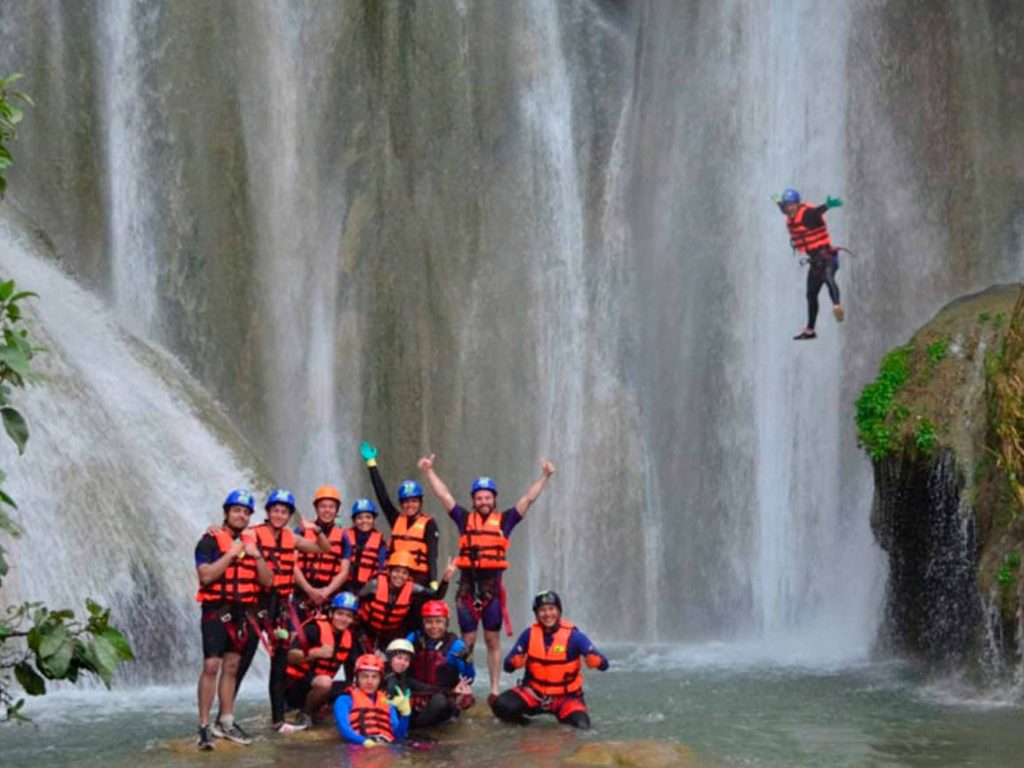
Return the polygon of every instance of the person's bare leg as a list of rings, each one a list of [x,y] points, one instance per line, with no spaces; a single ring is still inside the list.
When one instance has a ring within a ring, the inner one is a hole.
[[[217,690],[217,679],[221,664],[221,658],[209,658],[204,660],[203,668],[198,681],[198,693],[199,725],[203,727],[209,725],[209,715]]]
[[[485,629],[484,632],[485,643],[487,652],[487,663],[490,676],[490,693],[496,697],[499,692],[501,665],[501,643],[499,630],[494,631]]]

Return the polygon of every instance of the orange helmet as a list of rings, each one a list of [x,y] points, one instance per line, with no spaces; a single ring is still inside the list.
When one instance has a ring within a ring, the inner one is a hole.
[[[413,569],[416,564],[416,560],[410,552],[406,551],[397,551],[389,556],[386,563],[387,567],[403,567],[409,569]]]
[[[357,658],[355,665],[355,672],[366,671],[375,671],[382,674],[384,670],[384,661],[378,656],[374,654],[363,654]]]
[[[422,617],[438,617],[449,618],[450,613],[447,604],[440,600],[431,600],[424,603],[422,609]]]
[[[325,485],[318,488],[314,495],[313,502],[314,506],[318,501],[325,499],[333,500],[340,505],[341,503],[341,495],[339,490],[335,487],[331,485]]]

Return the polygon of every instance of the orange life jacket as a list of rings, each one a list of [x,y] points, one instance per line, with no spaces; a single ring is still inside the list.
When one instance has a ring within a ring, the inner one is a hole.
[[[289,677],[300,679],[304,678],[312,671],[314,676],[326,676],[333,679],[340,667],[347,661],[353,646],[353,636],[349,629],[344,630],[338,635],[329,621],[323,618],[314,618],[304,622],[303,627],[316,623],[319,631],[320,647],[334,647],[334,654],[328,659],[314,659],[298,664],[288,664],[287,673]]]
[[[208,585],[200,585],[196,595],[197,602],[206,603],[232,603],[249,605],[257,603],[261,588],[258,579],[255,559],[243,554],[230,564],[219,579]],[[220,529],[214,536],[219,550],[222,554],[230,551],[235,538],[227,529]],[[254,542],[252,534],[247,531],[239,535],[246,541]]]
[[[357,687],[353,686],[347,690],[352,699],[352,705],[349,716],[351,728],[357,733],[365,737],[381,736],[390,741],[394,738],[391,722],[390,706],[383,691],[378,690],[372,698]]]
[[[341,570],[343,559],[343,533],[341,528],[333,524],[326,536],[332,548],[332,553],[317,552],[309,553],[301,553],[300,566],[307,581],[314,587],[325,587]],[[304,530],[303,537],[315,543],[317,537],[315,531]]]
[[[789,231],[792,246],[801,253],[809,253],[824,248],[832,251],[832,246],[827,228],[823,221],[821,225],[814,227],[810,227],[803,223],[806,214],[814,208],[805,203],[801,203],[798,209],[791,217],[787,217],[787,227]]]
[[[392,527],[389,553],[406,551],[410,553],[415,559],[415,566],[410,570],[415,573],[424,574],[428,573],[428,547],[426,539],[426,528],[431,519],[428,515],[418,514],[410,524],[410,516],[402,514]]]
[[[532,624],[527,651],[525,683],[541,697],[556,697],[581,691],[583,685],[582,664],[580,657],[568,662],[567,655],[570,634],[575,625],[565,621],[561,621],[555,630],[549,646],[545,648],[543,627],[538,623]]]
[[[360,619],[377,635],[393,631],[399,628],[410,610],[414,583],[411,579],[405,583],[396,595],[387,578],[382,576],[377,579],[376,592],[372,599],[362,601],[360,608]]]
[[[363,545],[357,544],[355,528],[346,528],[343,533],[348,542],[352,552],[350,560],[352,569],[349,574],[349,579],[356,582],[361,586],[380,573],[380,553],[384,543],[383,535],[378,530],[371,530]]]
[[[279,536],[275,536],[275,530],[267,522],[256,526],[251,529],[263,554],[274,574],[272,590],[277,592],[281,598],[287,598],[294,592],[294,571],[296,563],[296,540],[293,532],[284,527],[280,531]]]
[[[457,567],[464,570],[475,569],[505,570],[508,566],[506,554],[509,542],[502,531],[503,512],[492,512],[486,517],[472,510],[468,515],[464,531],[459,540],[459,556],[456,562]]]

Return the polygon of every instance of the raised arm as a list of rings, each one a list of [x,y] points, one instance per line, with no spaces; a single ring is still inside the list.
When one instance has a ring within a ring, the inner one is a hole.
[[[554,466],[548,459],[541,459],[541,476],[528,488],[526,492],[516,503],[515,508],[521,517],[525,517],[528,510],[541,494],[549,478],[556,471]]]
[[[376,497],[384,513],[389,525],[393,526],[399,514],[399,510],[394,505],[387,490],[383,479],[377,466],[378,449],[365,440],[360,447],[360,455],[368,469]]]
[[[431,488],[434,494],[439,500],[446,511],[450,513],[456,505],[456,501],[448,488],[434,470],[434,466],[435,454],[431,454],[420,459],[417,465],[423,473]]]

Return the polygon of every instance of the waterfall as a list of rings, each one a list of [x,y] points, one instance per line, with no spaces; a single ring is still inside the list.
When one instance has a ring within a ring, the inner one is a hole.
[[[198,668],[199,648],[182,640],[182,632],[195,627],[199,612],[193,599],[197,581],[188,553],[205,528],[221,519],[215,493],[251,483],[256,477],[256,461],[200,386],[168,354],[123,332],[103,306],[51,263],[21,225],[0,217],[0,268],[24,290],[36,291],[41,298],[25,301],[34,344],[45,348],[32,365],[43,379],[15,397],[30,425],[30,440],[23,458],[4,440],[0,451],[8,477],[5,489],[19,504],[14,516],[26,536],[6,543],[12,567],[3,584],[3,600],[45,600],[51,607],[83,609],[86,595],[110,607],[116,625],[125,630],[140,660],[126,669],[133,680],[178,680],[183,671]]]
[[[159,464],[169,474],[146,478],[168,507],[181,480],[191,489],[189,521],[174,544],[174,580],[191,583],[190,540],[241,469],[262,464],[306,504],[315,485],[337,482],[348,500],[370,491],[355,450],[363,437],[377,442],[389,483],[413,472],[417,456],[436,450],[439,471],[463,503],[471,476],[490,473],[509,504],[537,477],[539,456],[549,454],[559,470],[513,539],[509,586],[517,625],[526,618],[529,592],[543,586],[562,590],[572,617],[600,637],[688,642],[724,638],[749,641],[782,658],[797,651],[846,658],[868,652],[880,615],[884,561],[868,530],[872,475],[854,443],[851,402],[882,354],[948,299],[1019,271],[1019,185],[1004,159],[1022,151],[1016,102],[1019,12],[1002,25],[960,0],[952,13],[909,13],[890,5],[738,0],[716,3],[610,2],[606,0],[398,3],[240,2],[168,5],[149,0],[107,0],[62,6],[0,8],[3,70],[20,70],[39,105],[26,119],[11,178],[10,201],[52,240],[61,266],[110,303],[128,370],[152,383],[131,388],[138,398],[205,390],[258,458],[187,461],[175,450],[175,477],[161,449],[134,446],[126,461]],[[817,342],[790,340],[804,322],[804,273],[789,252],[784,222],[767,196],[793,185],[815,204],[834,193],[847,202],[828,216],[835,240],[856,250],[838,273],[848,320],[837,326],[824,299]],[[25,410],[38,429],[16,490],[60,466],[60,423]],[[184,600],[185,589],[148,576],[117,599]],[[40,388],[28,395],[41,414],[55,414],[61,394]],[[48,297],[58,290],[41,281],[40,324],[56,337]],[[102,456],[109,442],[88,422],[79,428]],[[455,532],[430,499],[449,552]],[[75,287],[90,316],[105,317],[99,304]],[[131,506],[99,508],[129,521]],[[191,434],[210,436],[193,417]]]

